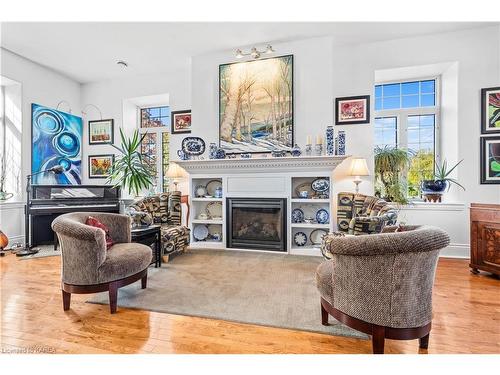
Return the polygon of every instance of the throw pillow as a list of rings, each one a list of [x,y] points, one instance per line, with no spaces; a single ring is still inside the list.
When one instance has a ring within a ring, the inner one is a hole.
[[[92,216],[89,216],[86,220],[86,225],[99,228],[103,230],[105,233],[106,243],[106,247],[107,251],[111,246],[113,246],[114,242],[111,237],[109,233],[109,228],[101,222],[96,218]]]

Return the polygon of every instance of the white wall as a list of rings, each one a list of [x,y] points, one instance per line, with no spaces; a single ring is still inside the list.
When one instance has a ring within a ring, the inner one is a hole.
[[[103,118],[113,118],[115,122],[115,133],[114,140],[116,145],[120,145],[119,128],[123,126],[126,133],[137,127],[137,120],[130,108],[131,99],[146,96],[152,96],[168,94],[168,99],[171,110],[183,110],[191,108],[191,96],[190,65],[186,64],[185,69],[160,74],[140,76],[124,79],[118,79],[86,84],[82,84],[81,99],[82,106],[91,103],[97,106],[102,112]],[[88,120],[94,120],[99,119],[99,113],[89,108],[88,117],[84,117],[84,135],[83,140],[85,145],[82,160],[84,171],[83,184],[104,184],[106,179],[88,179],[88,155],[99,154],[116,153],[115,149],[109,145],[88,145]],[[176,150],[180,148],[180,144],[185,135],[171,135],[171,155],[176,154]]]
[[[54,71],[12,53],[2,48],[0,49],[1,57],[1,75],[21,83],[22,87],[22,180],[22,187],[25,183],[26,177],[31,168],[31,104],[35,103],[55,108],[62,99],[70,104],[73,114],[80,115],[80,84]],[[16,199],[12,199],[5,205],[0,205],[0,226],[13,241],[22,240],[23,235],[24,219],[22,203],[15,203]],[[67,107],[60,107],[61,110],[68,111]],[[17,200],[25,199],[18,195]]]

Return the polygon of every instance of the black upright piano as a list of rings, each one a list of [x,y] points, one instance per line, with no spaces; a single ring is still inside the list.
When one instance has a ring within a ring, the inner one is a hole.
[[[120,209],[120,188],[118,187],[99,185],[32,185],[29,194],[27,205],[25,209],[25,214],[30,222],[30,233],[27,233],[31,239],[30,243],[33,246],[45,244],[52,244],[54,241],[54,233],[51,228],[52,221],[58,216],[65,213],[74,212],[100,212],[119,213]]]

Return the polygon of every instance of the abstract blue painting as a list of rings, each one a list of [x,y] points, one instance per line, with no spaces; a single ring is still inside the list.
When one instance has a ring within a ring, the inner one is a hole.
[[[42,171],[57,165],[63,166],[64,172],[60,174],[44,173],[33,176],[32,184],[46,184],[51,185],[55,184],[68,185],[72,185],[81,184],[81,150],[83,125],[82,118],[33,103],[32,104],[32,173]]]

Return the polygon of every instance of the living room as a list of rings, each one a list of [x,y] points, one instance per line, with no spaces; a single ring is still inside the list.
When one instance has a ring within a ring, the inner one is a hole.
[[[207,19],[179,22],[128,18],[102,22],[53,22],[16,17],[1,22],[0,238],[2,353],[161,354],[419,354],[494,354],[492,365],[499,355],[500,195],[500,26],[498,19],[448,18],[433,23],[423,17],[403,22],[329,20],[295,22],[299,17],[272,22]],[[59,21],[80,21],[64,15]]]

